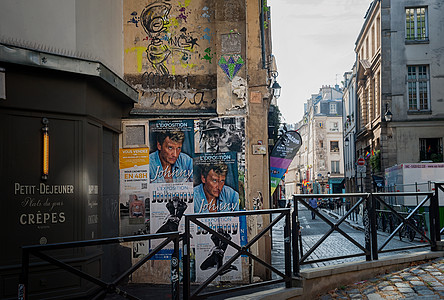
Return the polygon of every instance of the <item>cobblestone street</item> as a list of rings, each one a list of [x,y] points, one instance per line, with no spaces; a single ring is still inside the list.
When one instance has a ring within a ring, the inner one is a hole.
[[[342,286],[323,295],[318,298],[322,300],[337,299],[367,299],[371,300],[384,299],[444,299],[444,257],[430,262],[426,262],[422,264],[418,263],[400,271],[379,276],[369,280],[354,283],[346,286]]]

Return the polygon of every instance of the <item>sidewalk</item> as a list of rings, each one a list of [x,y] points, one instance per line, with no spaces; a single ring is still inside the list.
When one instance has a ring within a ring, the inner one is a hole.
[[[429,262],[421,262],[399,271],[383,275],[367,280],[362,281],[349,285],[341,286],[334,290],[327,292],[318,298],[322,300],[337,299],[367,299],[371,300],[386,299],[444,299],[444,258],[440,258]]]

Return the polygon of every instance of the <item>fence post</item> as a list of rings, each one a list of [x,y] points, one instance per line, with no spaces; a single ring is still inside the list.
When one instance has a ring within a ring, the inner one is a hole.
[[[22,248],[22,268],[20,276],[20,279],[18,287],[18,300],[27,300],[28,298],[28,288],[29,268],[29,251],[26,249]]]
[[[440,229],[439,206],[439,201],[438,197],[439,189],[439,183],[434,183],[434,192],[431,198],[430,203],[429,215],[430,225],[430,236],[432,243],[431,251],[437,251],[437,244],[436,242],[441,240],[440,237]]]
[[[190,221],[189,216],[185,215],[185,230],[183,242],[183,299],[187,300],[190,296],[190,286],[191,288],[190,279]]]
[[[378,260],[378,253],[377,234],[376,213],[376,199],[373,194],[372,192],[370,195],[371,202],[370,213],[370,222],[371,238],[372,254],[373,260]]]
[[[298,238],[300,229],[300,225],[298,219],[298,204],[295,194],[293,197],[293,203],[292,224],[292,236],[293,258],[293,274],[298,277],[300,272],[299,257]]]
[[[291,234],[290,227],[291,229],[290,222],[290,213],[288,210],[285,214],[285,218],[284,237],[284,242],[285,264],[285,275],[290,278],[290,279],[286,281],[286,288],[291,288],[292,284],[291,277],[292,277],[291,270]]]
[[[366,261],[371,261],[371,238],[370,240],[371,233],[369,215],[370,201],[371,200],[367,197],[363,211],[363,222],[365,237],[365,247],[369,254],[366,254]]]
[[[179,300],[179,247],[179,235],[177,235],[174,239],[174,249],[172,254],[171,263],[171,277],[172,299],[177,300]]]

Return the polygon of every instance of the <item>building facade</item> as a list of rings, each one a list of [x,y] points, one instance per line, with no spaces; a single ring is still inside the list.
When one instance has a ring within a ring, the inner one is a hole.
[[[224,193],[231,196],[230,204],[217,208],[256,209],[269,208],[269,179],[267,117],[277,73],[271,50],[270,10],[265,1],[131,1],[103,2],[74,1],[48,4],[42,1],[2,1],[0,12],[0,110],[2,125],[2,138],[12,142],[1,144],[2,190],[8,191],[1,202],[4,226],[16,228],[8,236],[8,248],[2,248],[2,282],[8,282],[8,289],[2,289],[1,298],[16,298],[20,259],[20,246],[157,232],[162,229],[170,212],[168,204],[176,198],[187,204],[187,214],[210,208],[210,203],[195,206],[195,190],[205,183],[204,168],[212,161],[223,165]],[[103,255],[101,250],[76,253],[79,267],[91,267],[96,276],[116,278],[120,270],[148,251],[148,245],[125,245]],[[33,291],[42,299],[64,291],[71,277],[56,273],[50,275],[39,269],[36,275],[43,283]],[[180,147],[175,147],[176,155],[180,151],[180,163],[171,163],[171,169],[167,170],[156,164],[156,154],[163,145],[162,134],[176,131]],[[23,215],[42,214],[45,218],[53,212],[43,210],[45,200],[39,186],[63,190],[69,194],[48,197],[49,208],[54,203],[59,222],[51,225],[37,224],[31,216],[26,221]],[[168,252],[158,256],[151,271],[134,274],[133,281],[169,281]],[[246,221],[219,223],[216,228],[229,228],[235,242],[243,243],[265,223],[253,221],[247,229]],[[42,131],[48,121],[50,132],[49,178],[41,177]],[[270,261],[270,236],[266,235],[252,251],[266,261]],[[202,264],[210,249],[204,247],[202,242],[193,246],[194,262]],[[231,281],[245,279],[240,262],[222,279]],[[72,289],[81,298],[94,288],[82,284]],[[270,275],[259,265],[254,267],[254,275],[265,278]],[[198,281],[207,276],[201,267],[195,275]],[[178,174],[186,176],[186,183],[176,183]],[[114,264],[104,263],[110,257],[120,257]],[[33,162],[21,161],[19,156],[28,157]],[[14,232],[24,233],[21,238],[14,236]],[[36,196],[36,202],[27,198]],[[12,198],[14,205],[6,203]]]
[[[356,155],[366,158],[367,170],[362,189],[366,191],[375,190],[386,168],[402,163],[428,161],[439,162],[443,161],[442,155],[443,131],[443,107],[441,103],[444,92],[441,74],[443,74],[443,34],[439,27],[443,20],[443,9],[438,1],[381,1],[372,1],[366,15],[364,24],[356,42],[357,66],[357,109],[359,113],[356,123]]]
[[[313,94],[306,104],[305,113],[303,119],[299,124],[297,130],[302,138],[302,146],[296,156],[289,168],[285,183],[290,192],[299,192],[306,193],[308,188],[312,188],[314,193],[341,193],[343,188],[344,170],[343,162],[344,162],[343,144],[342,113],[343,108],[342,101],[342,91],[337,84],[335,87],[323,86],[320,90],[318,94]],[[287,193],[287,198],[292,195]],[[293,177],[296,183],[291,181]]]

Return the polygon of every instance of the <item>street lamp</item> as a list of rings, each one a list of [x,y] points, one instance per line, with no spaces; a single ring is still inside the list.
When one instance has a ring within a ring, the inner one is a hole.
[[[387,122],[391,122],[392,120],[393,115],[388,108],[388,103],[386,103],[386,112],[384,116],[385,117],[385,121]]]
[[[272,85],[273,95],[277,100],[280,96],[281,90],[281,86],[279,84],[276,80],[276,78],[274,78],[274,83]]]
[[[345,146],[348,147],[349,145],[349,139],[350,138],[346,137],[344,143],[345,141]]]

